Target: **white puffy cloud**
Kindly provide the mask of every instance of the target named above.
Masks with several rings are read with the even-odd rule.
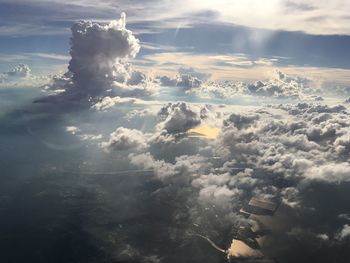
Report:
[[[211,74],[203,72],[198,71],[195,69],[191,67],[181,67],[178,69],[178,73],[181,75],[189,75],[198,79],[204,82],[208,80],[211,76]]]
[[[161,129],[164,130],[168,133],[171,134],[184,133],[190,129],[195,127],[199,125],[201,121],[199,113],[192,109],[187,103],[183,102],[176,103],[170,103],[162,108],[159,113],[159,116],[164,120],[157,126]]]
[[[208,80],[210,76],[210,74],[205,73],[197,71],[196,70],[192,68],[188,68],[180,67],[178,70],[178,74],[173,78],[166,76],[164,76],[158,77],[161,86],[177,87],[181,90],[187,92],[185,91],[190,91],[193,89],[199,88],[202,84]]]
[[[138,130],[134,129],[130,129],[122,127],[118,127],[113,133],[111,133],[109,141],[101,143],[101,147],[107,150],[118,151],[141,151],[147,148],[148,146],[147,139],[144,133]]]
[[[74,126],[68,126],[64,129],[69,133],[70,133],[74,135],[76,133],[80,131],[80,129],[78,127]]]
[[[283,119],[277,116],[271,119],[272,110],[267,116],[260,114],[254,118],[249,115],[243,116],[232,114],[224,122],[224,127],[220,139],[223,146],[229,150],[236,159],[272,173],[278,176],[300,178],[313,181],[321,181],[331,183],[348,182],[349,165],[346,161],[348,154],[348,136],[349,118],[341,105],[330,106],[304,103],[302,104],[281,106],[288,114],[282,113]],[[243,124],[247,125],[243,130]]]
[[[338,137],[334,142],[335,150],[339,155],[340,156],[349,156],[350,154],[350,133],[348,132],[346,133],[345,133],[341,136]]]
[[[193,178],[196,174],[207,169],[207,166],[202,165],[205,159],[205,158],[197,155],[191,156],[182,155],[176,158],[174,163],[170,163],[163,160],[157,160],[149,153],[138,154],[136,155],[132,154],[129,156],[131,163],[139,167],[146,169],[153,169],[156,176],[162,180],[166,181],[172,180],[174,182],[178,181],[180,183],[188,182],[193,175]]]
[[[89,142],[94,141],[98,141],[103,138],[102,134],[91,134],[83,133],[83,131],[79,128],[75,126],[66,126],[65,129],[66,132],[72,135],[73,135],[77,136],[80,140]]]
[[[247,92],[247,87],[246,89],[247,84],[242,82],[238,82],[226,81],[222,83],[210,81],[204,85],[201,86],[200,90],[197,90],[198,94],[207,94],[212,95],[216,98],[222,99],[233,98],[236,96],[246,94]]]
[[[242,207],[244,200],[249,198],[255,188],[260,184],[259,179],[253,177],[253,170],[249,169],[244,170],[233,175],[232,173],[226,170],[224,173],[216,173],[202,174],[193,179],[192,183],[191,183],[194,188],[198,189],[199,192],[198,197],[198,201],[201,203],[205,202],[207,204],[215,204],[216,207],[220,207],[228,211],[238,211]]]
[[[258,81],[253,84],[248,85],[247,88],[248,92],[252,94],[252,95],[256,95],[268,97],[285,98],[298,98],[302,99],[311,93],[312,89],[310,88],[310,84],[312,84],[311,80],[303,78],[296,76],[289,76],[278,70],[275,70],[274,74],[269,80],[262,82],[263,81]]]
[[[340,163],[332,163],[326,164],[316,167],[311,167],[305,171],[305,176],[307,180],[311,180],[322,181],[330,183],[336,183],[349,182],[350,180],[350,164],[347,162],[344,162]]]
[[[264,96],[269,97],[286,98],[301,98],[308,90],[309,80],[298,77],[294,77],[288,76],[280,71],[276,70],[273,76],[269,80],[264,82],[258,81],[253,84],[248,85],[247,88],[248,92],[254,95]]]
[[[7,72],[4,73],[8,75],[8,76],[21,77],[26,77],[30,76],[31,72],[31,70],[28,65],[24,64],[18,64],[11,70]]]
[[[8,71],[1,74],[0,75],[0,87],[8,88],[15,87],[21,88],[26,87],[39,87],[49,82],[49,79],[46,77],[33,75],[29,66],[25,64],[18,64],[12,69]]]
[[[202,81],[197,78],[192,76],[188,74],[182,74],[178,80],[176,85],[181,88],[185,90],[189,90],[193,88],[199,88],[202,83]]]
[[[265,98],[286,99],[308,100],[321,101],[323,98],[319,96],[323,93],[317,88],[315,83],[310,79],[304,78],[297,76],[290,76],[285,74],[279,70],[276,69],[270,78],[266,80],[259,80],[253,83],[235,82],[231,81],[219,82],[213,82],[211,81],[201,84],[197,90],[193,90],[199,95],[204,94],[214,95],[212,96],[223,99],[245,96],[257,96]]]
[[[43,87],[45,91],[63,92],[72,87],[73,85],[71,72],[66,72],[65,74],[57,75],[53,75],[48,83]]]
[[[116,105],[123,104],[130,104],[137,103],[137,102],[141,103],[142,101],[136,98],[124,97],[118,97],[120,96],[112,97],[107,96],[105,97],[104,97],[99,101],[93,105],[92,106],[93,109],[100,110],[105,110],[112,107]]]
[[[338,234],[337,236],[339,240],[342,240],[350,236],[350,225],[346,224],[345,224]]]
[[[254,124],[255,121],[259,119],[259,115],[245,115],[233,113],[225,120],[224,119],[223,125],[226,126],[232,125],[238,129],[247,128]]]
[[[326,104],[314,103],[309,103],[303,102],[305,103],[300,103],[292,105],[280,105],[280,108],[288,110],[290,114],[295,115],[301,114],[304,113],[311,113],[311,117],[318,117],[323,115],[318,115],[316,116],[312,115],[312,113],[340,113],[346,110],[346,108],[342,105],[332,105],[330,106]]]
[[[187,74],[182,74],[175,77],[176,78],[171,78],[167,76],[165,76],[159,77],[160,84],[163,86],[177,87],[181,89],[179,90],[187,91],[191,90],[193,88],[197,88],[201,86],[202,82],[201,80],[197,78]]]

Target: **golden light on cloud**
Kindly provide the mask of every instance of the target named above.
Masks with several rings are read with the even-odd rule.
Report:
[[[215,139],[218,135],[220,131],[220,129],[216,127],[213,127],[205,124],[200,126],[189,130],[188,133],[189,137],[195,137],[211,139]]]
[[[260,250],[251,248],[246,244],[242,241],[234,239],[233,239],[230,247],[228,250],[228,256],[231,258],[262,258],[263,256],[262,252]]]

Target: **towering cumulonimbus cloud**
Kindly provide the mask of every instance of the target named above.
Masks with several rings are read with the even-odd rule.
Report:
[[[72,26],[71,49],[70,53],[72,58],[70,60],[68,69],[72,74],[72,79],[75,87],[86,90],[93,95],[98,94],[115,85],[121,84],[125,84],[132,75],[131,66],[127,61],[136,56],[140,49],[139,40],[135,38],[131,31],[126,29],[126,16],[123,12],[120,19],[112,21],[108,24],[102,24],[89,21],[83,21],[76,23]]]
[[[51,96],[37,101],[41,102],[48,101],[70,101],[86,99],[91,103],[99,102],[104,97],[140,97],[152,94],[156,88],[145,74],[133,69],[130,60],[136,57],[140,49],[139,41],[130,30],[126,29],[126,16],[123,12],[120,19],[111,21],[108,23],[100,23],[89,21],[81,21],[74,24],[71,28],[72,33],[70,54],[71,58],[69,63],[68,70],[65,74],[59,77],[55,77],[46,88],[48,90],[66,90],[58,96]]]

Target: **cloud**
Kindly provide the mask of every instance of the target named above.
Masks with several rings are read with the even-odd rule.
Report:
[[[18,64],[12,69],[8,71],[1,74],[0,75],[0,87],[7,88],[11,88],[15,87],[19,88],[32,87],[39,87],[49,82],[49,79],[46,77],[33,75],[29,66],[25,64]]]
[[[134,150],[135,151],[141,151],[147,148],[148,147],[147,140],[145,136],[141,131],[134,129],[130,129],[122,127],[118,127],[112,134],[111,132],[110,138],[108,142],[104,142],[100,144],[102,148],[112,151],[120,151],[118,152]]]
[[[315,117],[314,121],[316,122],[320,121],[321,122],[326,118],[327,120],[327,117],[331,117],[331,115],[325,115],[321,113],[341,113],[346,111],[346,107],[342,105],[332,105],[330,106],[326,104],[314,103],[300,102],[302,103],[292,104],[280,104],[278,107],[289,112],[289,114],[294,115],[300,115],[304,113],[310,113],[311,117]],[[320,113],[320,115],[312,114],[314,113]]]
[[[105,110],[112,107],[116,105],[128,105],[136,103],[142,103],[142,100],[136,99],[138,98],[123,97],[115,96],[117,97],[113,97],[105,96],[107,97],[103,97],[102,100],[92,105],[92,108],[98,110]]]
[[[147,81],[147,76],[143,73],[139,71],[133,71],[131,74],[131,75],[127,82],[128,85],[138,85],[143,83]]]
[[[319,96],[323,93],[319,89],[315,87],[315,83],[310,79],[304,78],[297,76],[291,76],[284,73],[277,69],[276,69],[268,80],[259,80],[253,83],[230,81],[218,82],[208,81],[198,86],[198,88],[192,91],[199,96],[208,95],[221,99],[238,98],[236,97],[249,96],[260,97],[266,99],[280,99],[321,101],[323,98]]]
[[[170,103],[162,108],[159,113],[159,115],[163,120],[158,126],[160,130],[165,130],[167,133],[172,134],[184,133],[190,129],[195,127],[199,125],[201,121],[199,114],[192,109],[189,105],[184,102],[180,102],[176,103]]]
[[[161,86],[177,87],[181,90],[186,92],[187,91],[191,91],[191,89],[195,89],[201,87],[202,83],[208,80],[210,76],[210,74],[199,72],[195,70],[192,68],[186,68],[180,67],[178,71],[178,75],[177,75],[173,78],[167,76],[163,76],[159,77],[158,78],[160,82]]]
[[[76,133],[80,131],[80,129],[78,127],[74,126],[67,126],[66,129],[66,131],[74,135]]]
[[[255,224],[255,218],[246,219],[240,215],[239,210],[253,196],[269,199],[273,198],[281,204],[276,217],[266,218],[266,225],[273,232],[264,245],[274,248],[262,246],[262,250],[266,255],[283,260],[289,259],[291,250],[298,262],[305,258],[317,259],[316,255],[325,251],[333,255],[329,246],[340,250],[345,242],[337,242],[337,234],[348,221],[338,216],[346,212],[348,159],[345,152],[340,152],[337,147],[345,146],[349,123],[348,109],[341,105],[328,105],[321,103],[306,103],[274,105],[257,107],[175,102],[162,106],[150,104],[132,105],[127,97],[104,97],[105,101],[95,108],[103,109],[114,103],[123,103],[128,109],[123,112],[116,107],[104,112],[89,111],[88,120],[85,115],[80,126],[76,121],[64,126],[64,132],[69,135],[73,133],[82,140],[81,144],[89,146],[74,154],[81,156],[77,161],[78,173],[87,173],[90,180],[83,180],[84,187],[93,193],[88,201],[90,210],[81,226],[97,248],[104,244],[103,257],[117,261],[144,260],[144,256],[152,255],[161,262],[178,262],[180,252],[184,254],[185,262],[191,253],[191,262],[203,262],[202,256],[212,256],[216,253],[202,248],[202,240],[193,239],[188,233],[198,233],[208,237],[224,248],[231,242],[235,229],[242,225]],[[192,138],[186,135],[190,128],[214,122],[221,130],[216,139]],[[152,112],[159,112],[149,124],[147,116]],[[86,135],[111,132],[108,137]],[[129,113],[134,116],[134,120],[123,122]],[[195,246],[199,246],[198,253],[192,253]],[[307,246],[308,250],[300,249],[300,245]],[[63,190],[65,203],[68,197]],[[68,173],[70,180],[76,180],[72,176]],[[88,197],[84,194],[79,201]],[[70,163],[72,156],[66,156]]]
[[[224,126],[228,126],[232,124],[238,129],[247,128],[251,126],[255,121],[255,120],[259,119],[259,115],[254,115],[248,116],[250,115],[244,115],[232,113],[228,118],[229,119],[224,120],[223,124]]]
[[[213,254],[198,241],[193,241],[186,233],[194,231],[205,234],[224,246],[233,239],[231,230],[242,224],[252,223],[253,219],[244,219],[239,213],[240,208],[252,196],[272,198],[282,202],[281,209],[290,209],[276,225],[280,228],[269,242],[275,247],[265,253],[273,253],[286,247],[295,254],[296,261],[309,253],[333,252],[325,247],[335,238],[337,230],[341,240],[348,235],[348,227],[338,215],[347,211],[341,203],[347,199],[348,186],[345,192],[339,191],[349,183],[349,150],[348,129],[350,124],[348,109],[343,105],[326,105],[322,103],[303,103],[256,107],[231,107],[227,105],[202,105],[185,102],[171,102],[160,109],[157,122],[145,123],[150,104],[137,105],[140,101],[136,97],[148,94],[148,78],[144,73],[132,70],[129,62],[137,53],[136,40],[125,28],[124,18],[112,23],[79,22],[73,30],[70,70],[67,74],[54,80],[51,89],[65,89],[66,94],[78,94],[91,100],[92,108],[103,111],[115,105],[125,105],[127,113],[112,109],[107,119],[105,112],[90,111],[91,115],[79,117],[70,113],[64,118],[77,117],[85,126],[65,126],[64,131],[69,135],[76,135],[83,141],[84,149],[62,157],[70,163],[61,166],[61,161],[39,158],[41,167],[55,163],[59,167],[74,167],[80,175],[85,171],[91,172],[87,180],[69,173],[69,178],[61,188],[52,183],[62,197],[65,207],[73,208],[78,218],[84,218],[79,226],[100,250],[96,257],[104,257],[106,261],[203,262],[206,256]],[[225,98],[238,94],[278,98],[302,98],[309,93],[310,83],[306,80],[276,72],[272,78],[251,85],[240,83],[218,83],[209,91]],[[196,72],[192,69],[179,69],[180,78],[164,80],[183,90],[196,90],[200,93],[208,81],[206,74]],[[193,138],[186,136],[189,130],[210,121],[220,126],[221,131],[217,139]],[[94,135],[83,128],[89,126],[110,134],[101,144],[102,134]],[[40,205],[41,198],[35,195],[41,184],[36,184],[30,195],[36,196],[36,203]],[[133,176],[119,176],[118,171],[131,168]],[[110,176],[94,176],[100,168],[101,172],[110,170]],[[133,114],[137,119],[130,123],[122,123]],[[303,246],[314,243],[304,249],[294,249],[293,244]],[[290,223],[294,221],[286,231],[281,225]],[[117,37],[120,46],[115,47],[109,41],[114,43]],[[85,207],[84,211],[76,210],[77,205]],[[91,150],[92,142],[100,148]],[[64,175],[60,175],[58,181],[62,183]],[[69,184],[73,180],[83,185]],[[142,169],[139,177],[135,169]],[[274,220],[266,225],[274,227]],[[282,261],[289,258],[282,253]],[[16,70],[22,75],[27,70]],[[335,250],[342,244],[334,243]],[[306,238],[308,234],[316,239]],[[119,127],[114,127],[115,121]]]
[[[24,53],[24,55],[27,55],[33,57],[37,57],[46,59],[50,60],[65,61],[69,61],[70,57],[66,55],[61,54],[49,53]]]
[[[135,57],[140,48],[139,41],[133,36],[132,32],[125,28],[126,23],[125,18],[125,14],[123,13],[120,20],[115,20],[105,25],[100,24],[87,21],[82,21],[77,23],[72,26],[71,51],[70,50],[71,58],[68,69],[73,75],[72,79],[76,86],[87,90],[102,89],[110,88],[114,82],[124,83],[129,77],[130,72],[129,65],[122,60],[127,60]]]
[[[127,61],[135,57],[140,48],[139,41],[133,36],[132,32],[125,28],[126,22],[124,13],[122,13],[120,20],[115,20],[106,25],[85,21],[74,24],[72,28],[71,49],[70,53],[72,58],[70,60],[68,69],[72,74],[72,79],[76,88],[84,90],[87,94],[94,95],[99,95],[107,90],[113,88],[121,95],[134,92],[136,88],[127,88],[132,85],[140,85],[147,78],[141,73],[132,71],[131,66]],[[146,92],[143,88],[138,88],[138,92]]]
[[[136,199],[139,203],[136,210],[140,210],[138,206],[143,206],[142,212],[131,209],[125,217],[109,212],[106,221],[116,222],[122,218],[128,221],[136,215],[151,219],[158,218],[155,223],[144,222],[141,227],[150,228],[154,232],[162,226],[175,232],[177,236],[185,236],[186,231],[193,231],[193,224],[199,225],[194,229],[226,245],[225,235],[231,241],[232,235],[227,231],[242,224],[252,224],[252,219],[247,220],[239,214],[240,207],[252,196],[267,198],[274,198],[293,211],[305,217],[300,225],[288,234],[288,238],[296,239],[308,233],[319,240],[318,233],[323,233],[330,237],[326,242],[334,239],[329,230],[339,229],[340,223],[336,222],[333,227],[328,227],[324,218],[320,217],[323,223],[317,229],[309,225],[313,220],[306,210],[316,210],[315,214],[324,212],[323,208],[315,208],[309,204],[311,198],[304,196],[309,192],[316,191],[315,185],[323,184],[328,188],[341,186],[349,182],[347,175],[349,171],[347,130],[349,126],[348,109],[343,105],[328,105],[321,103],[303,103],[241,108],[224,105],[207,105],[184,102],[171,102],[159,109],[157,123],[143,125],[136,122],[120,125],[123,113],[117,112],[116,117],[120,126],[101,143],[103,136],[84,131],[83,127],[66,126],[65,132],[76,135],[89,147],[93,144],[98,145],[112,162],[123,162],[121,167],[132,170],[138,169],[151,171],[147,179],[137,177],[120,182],[120,187],[130,191],[129,183],[142,184],[141,191],[131,191],[133,195],[111,194],[101,189],[101,197],[123,201],[110,201],[112,207],[117,202],[123,203],[118,207],[122,212],[124,207],[132,207]],[[108,96],[109,91],[104,89],[89,93],[95,87],[88,87],[87,91],[74,80],[73,71],[63,76],[70,84],[56,82],[58,88],[62,86],[70,91],[76,89],[82,93],[96,96],[92,102],[92,108],[103,111],[113,106],[122,104],[130,108],[128,113],[133,114],[140,119],[144,118],[145,110],[132,111],[134,104],[141,104],[139,99],[123,95]],[[263,82],[261,86],[279,85],[282,93],[288,94],[288,87],[296,85],[298,92],[307,92],[308,81],[277,72],[273,79]],[[187,133],[190,129],[211,121],[222,128],[217,139],[210,140],[187,137]],[[124,83],[123,90],[147,82],[147,76],[140,72],[133,71],[129,79],[118,83]],[[137,251],[143,246],[134,242],[135,252],[133,247],[121,253],[121,247],[115,254],[118,260],[123,256],[134,259],[143,254]],[[159,251],[156,258],[167,259],[166,252]],[[176,245],[185,245],[188,241],[173,239]],[[132,244],[137,235],[126,231]],[[237,92],[248,92],[247,85],[243,85]],[[168,238],[173,237],[173,233],[161,232]],[[289,244],[287,237],[284,237],[280,244]],[[141,107],[149,109],[150,105],[144,102]],[[329,214],[337,219],[338,211]],[[107,80],[106,88],[117,84],[110,84]],[[93,114],[104,114],[104,112],[93,112]],[[87,233],[95,231],[88,228]],[[111,251],[117,246],[112,244]]]
[[[136,155],[132,154],[129,156],[131,163],[137,166],[142,167],[145,169],[154,169],[155,175],[162,180],[169,181],[170,177],[174,182],[183,183],[188,182],[188,178],[192,173],[196,173],[200,170],[207,169],[202,167],[202,162],[206,159],[197,155],[193,156],[189,156],[183,155],[176,158],[174,164],[167,162],[163,160],[157,160],[149,153],[145,153]]]
[[[344,133],[343,135],[338,137],[334,142],[335,150],[339,155],[339,156],[343,156],[345,157],[350,155],[350,134],[348,133]]]
[[[46,88],[54,91],[57,87],[66,91],[55,97],[48,98],[47,101],[74,100],[87,100],[94,103],[104,97],[138,97],[147,96],[155,92],[156,86],[144,73],[133,70],[130,61],[136,56],[140,49],[139,41],[130,30],[126,29],[126,16],[123,12],[120,19],[111,21],[108,23],[100,23],[89,21],[81,21],[74,24],[71,28],[72,33],[70,54],[71,58],[69,62],[68,71],[64,75],[53,78],[52,83]]]
[[[306,179],[311,180],[321,181],[331,183],[339,183],[346,182],[350,181],[349,175],[350,171],[350,167],[349,163],[345,162],[343,163],[334,163],[322,165],[318,167],[309,167],[311,168],[306,170],[305,175]]]
[[[259,195],[279,195],[282,202],[291,207],[298,207],[306,200],[302,199],[303,189],[298,187],[306,183],[310,184],[325,183],[332,185],[341,185],[348,182],[349,166],[347,160],[349,155],[347,144],[348,135],[347,130],[350,121],[344,108],[340,105],[329,106],[317,104],[302,103],[291,105],[281,105],[282,111],[265,108],[264,110],[255,110],[243,113],[231,113],[224,119],[221,133],[218,137],[218,141],[214,145],[212,151],[224,161],[219,170],[223,174],[208,176],[207,180],[211,180],[216,187],[224,186],[236,193],[244,192]],[[241,179],[246,183],[240,184],[239,173],[232,175],[224,173],[229,171],[232,166],[252,169]],[[248,197],[239,194],[235,197],[241,200]],[[215,182],[215,177],[223,179]],[[281,184],[286,186],[281,188]]]
[[[223,173],[215,174],[214,173],[198,175],[191,183],[193,187],[199,190],[198,201],[205,204],[213,204],[217,207],[224,209],[229,214],[231,210],[237,212],[242,207],[244,200],[249,198],[249,196],[254,188],[259,185],[259,180],[252,176],[253,170],[247,169],[243,171],[238,173],[234,176],[227,171]],[[239,218],[238,214],[236,214],[236,218]]]
[[[162,86],[168,86],[173,87],[177,86],[178,80],[177,78],[171,78],[167,76],[162,76],[158,78],[160,79],[159,80]]]
[[[191,67],[181,67],[178,69],[178,73],[181,75],[189,75],[198,79],[204,82],[208,80],[210,78],[211,74],[209,73],[200,72]]]
[[[164,201],[169,199],[176,203],[181,201],[181,206],[176,208],[173,212],[176,219],[183,220],[189,216],[190,227],[181,229],[184,231],[193,231],[191,225],[194,224],[198,226],[197,230],[207,235],[219,236],[222,230],[228,227],[232,227],[246,220],[240,216],[235,212],[240,205],[239,198],[242,194],[242,190],[232,187],[227,184],[230,180],[231,176],[228,174],[216,176],[210,173],[212,166],[211,160],[198,154],[192,155],[181,155],[175,158],[174,162],[168,162],[162,159],[157,161],[150,152],[142,154],[133,154],[129,155],[130,162],[140,168],[145,169],[153,169],[155,175],[163,184],[154,194],[154,198],[159,198]]]
[[[31,72],[31,70],[28,65],[23,64],[19,64],[16,66],[11,70],[7,72],[4,73],[7,75],[13,77],[26,77],[30,76]]]
[[[177,86],[184,89],[185,91],[193,88],[197,88],[201,86],[202,82],[202,81],[197,78],[187,74],[182,74],[176,85]]]
[[[192,185],[202,191],[202,197],[218,196],[234,197],[239,200],[246,198],[246,193],[273,196],[280,195],[284,203],[292,207],[296,207],[302,202],[300,198],[299,185],[308,182],[322,182],[335,185],[348,182],[349,165],[346,161],[349,153],[347,149],[347,130],[350,120],[345,109],[342,105],[329,106],[320,104],[305,103],[272,106],[240,113],[232,113],[226,109],[226,114],[221,115],[222,125],[221,133],[215,142],[206,146],[194,147],[197,152],[201,150],[210,156],[216,155],[222,160],[216,174],[205,173],[193,178]],[[159,138],[167,134],[172,135],[181,134],[205,121],[200,116],[199,109],[194,106],[179,102],[180,103],[170,103],[162,108],[159,113],[161,119],[157,126],[159,131],[149,142],[151,150],[155,144],[160,149]],[[166,161],[154,158],[167,158],[175,153],[180,155],[187,151],[184,144],[179,144],[177,151],[173,151],[172,144],[178,144],[175,140],[162,141],[167,145],[159,155],[151,151],[142,157],[132,156],[134,165],[136,159],[145,167],[156,162],[162,166],[167,166]],[[211,161],[196,164],[208,171],[208,165]],[[245,171],[234,173],[231,169],[236,166],[241,167]],[[285,182],[286,187],[279,186],[280,182]],[[218,111],[219,107],[214,107],[210,111]],[[186,141],[187,146],[190,141]]]
[[[338,236],[337,234],[339,240],[343,240],[348,237],[350,236],[350,225],[346,224],[347,225],[344,225],[340,232],[338,234]]]
[[[51,76],[49,83],[43,87],[45,91],[62,92],[63,92],[73,87],[72,76],[73,75],[69,72],[64,73],[66,74],[60,75],[55,75]]]
[[[192,0],[188,1],[178,0],[172,2],[154,1],[128,1],[122,0],[116,3],[110,1],[102,3],[97,1],[85,0],[73,3],[69,1],[52,1],[44,0],[39,2],[32,0],[28,0],[22,8],[5,8],[10,4],[15,5],[15,3],[4,3],[4,15],[8,21],[15,25],[13,29],[6,24],[3,29],[3,34],[15,33],[38,34],[48,34],[53,31],[64,33],[63,29],[49,23],[55,19],[71,20],[75,18],[88,18],[111,19],[115,13],[122,11],[121,7],[131,14],[131,20],[142,25],[155,21],[159,27],[176,28],[177,25],[188,26],[205,21],[210,17],[212,23],[220,23],[241,24],[249,27],[266,28],[276,30],[301,31],[313,34],[349,34],[347,12],[349,5],[346,0],[329,3],[312,0],[296,1],[285,0],[279,1],[272,1],[264,5],[256,1],[220,0],[216,2]],[[37,20],[28,24],[28,17],[32,14],[49,25],[49,29],[41,30],[37,28]],[[335,24],[327,23],[330,19]],[[14,17],[21,17],[15,21]]]
[[[307,93],[310,82],[309,80],[296,77],[287,76],[287,75],[278,70],[276,70],[272,78],[266,82],[258,81],[256,83],[248,85],[247,89],[251,94],[256,95],[270,97],[285,98],[283,97],[299,98]]]

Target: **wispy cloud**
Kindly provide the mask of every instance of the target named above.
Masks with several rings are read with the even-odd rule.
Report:
[[[52,60],[67,61],[70,59],[70,56],[66,55],[51,53],[24,53],[27,55],[33,57],[33,56],[36,57]]]
[[[10,1],[3,1],[2,6],[4,11],[0,12],[5,19],[17,25],[17,30],[21,29],[21,23],[29,25],[41,21],[43,25],[47,21],[70,21],[78,19],[113,19],[119,11],[127,12],[131,23],[150,22],[155,22],[156,27],[166,27],[176,28],[180,25],[187,26],[200,22],[222,22],[275,30],[303,31],[312,34],[350,34],[348,10],[350,10],[350,2],[346,0],[339,1],[293,0],[270,0],[266,1],[250,0],[243,1],[239,0],[220,0],[214,1],[192,0],[176,0],[172,1],[166,0],[142,1],[138,0],[104,1],[91,0],[69,1],[28,0],[25,5]],[[16,28],[8,26],[0,30],[4,34],[14,32]],[[28,17],[35,15],[35,19],[31,22]],[[39,29],[34,33],[40,33]]]
[[[28,55],[20,54],[0,54],[0,63],[3,62],[10,63],[19,61],[28,60],[30,57]]]
[[[258,68],[264,72],[264,68],[274,66],[278,62],[278,58],[254,58],[244,54],[226,55],[210,54],[212,55],[199,54],[187,52],[164,52],[160,53],[146,55],[136,61],[136,64],[142,67],[152,67],[155,71],[162,72],[167,71],[171,72],[180,67],[192,67],[203,71],[209,73],[218,78],[231,75],[229,78],[240,78],[243,76],[241,73],[235,74],[237,72],[241,72],[241,70],[255,69],[252,71],[256,72]],[[251,79],[251,75],[250,77],[243,79]],[[259,75],[261,78],[261,72]]]

